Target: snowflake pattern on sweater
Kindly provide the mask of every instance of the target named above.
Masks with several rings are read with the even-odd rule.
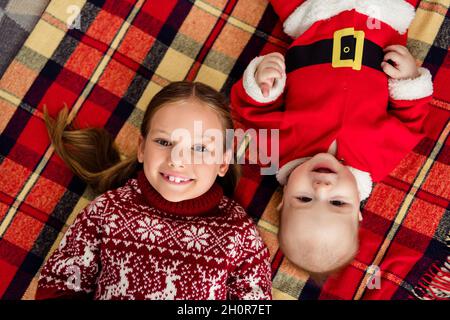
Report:
[[[271,299],[271,273],[269,253],[253,222],[236,202],[224,196],[219,200],[217,213],[213,215],[185,216],[175,216],[154,208],[145,201],[136,179],[130,179],[125,186],[108,192],[98,197],[81,212],[43,268],[40,275],[36,297],[40,299],[49,298],[73,298],[77,297],[102,299]]]

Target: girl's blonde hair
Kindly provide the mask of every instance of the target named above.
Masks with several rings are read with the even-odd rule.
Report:
[[[44,106],[44,118],[49,135],[55,150],[73,172],[99,193],[122,186],[129,179],[135,176],[138,171],[142,169],[142,164],[138,162],[137,155],[121,160],[119,151],[110,134],[104,128],[89,128],[79,129],[67,124],[68,112],[67,107],[60,111],[56,119],[52,120]],[[145,139],[148,133],[151,120],[157,111],[168,104],[193,98],[206,104],[217,113],[223,124],[224,138],[227,129],[233,129],[233,123],[228,103],[226,97],[211,87],[201,83],[185,81],[171,83],[156,94],[149,104],[144,114],[140,132]],[[240,168],[233,160],[225,177],[217,177],[217,182],[223,187],[225,195],[232,197],[240,172]]]

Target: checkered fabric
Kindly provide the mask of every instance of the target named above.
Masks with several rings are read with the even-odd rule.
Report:
[[[146,106],[155,93],[171,81],[186,79],[204,82],[226,93],[239,78],[253,57],[273,51],[285,52],[290,40],[282,32],[276,15],[265,0],[52,0],[31,34],[0,81],[0,296],[4,299],[32,299],[36,288],[37,276],[44,261],[58,244],[67,227],[94,196],[79,179],[72,174],[55,153],[49,142],[42,116],[43,105],[47,105],[52,116],[66,104],[71,110],[71,119],[81,126],[102,126],[116,137],[116,142],[125,154],[131,154],[136,148],[139,124]],[[319,288],[304,272],[293,267],[280,252],[276,238],[278,222],[277,207],[282,193],[273,176],[260,177],[257,166],[246,166],[235,196],[256,220],[262,236],[271,251],[273,275],[273,294],[275,299],[406,299],[413,296],[413,290],[432,264],[444,263],[448,253],[445,241],[450,225],[449,207],[450,155],[448,142],[450,98],[449,12],[450,0],[421,1],[410,34],[409,47],[420,62],[432,71],[436,91],[427,125],[428,136],[384,181],[376,186],[363,211],[364,218],[360,234],[360,250],[354,262],[338,276],[329,279]],[[379,288],[365,285],[377,274],[381,276]]]
[[[2,75],[21,47],[36,24],[45,8],[49,2],[49,0],[0,0],[0,76]]]

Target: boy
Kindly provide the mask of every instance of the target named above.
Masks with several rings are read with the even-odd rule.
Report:
[[[335,0],[331,1],[309,0],[272,0],[271,4],[284,22],[284,31],[295,39],[284,57],[277,53],[255,58],[246,69],[243,79],[234,86],[231,95],[232,109],[247,128],[280,129],[280,169],[276,177],[284,189],[283,199],[279,206],[281,213],[279,239],[281,249],[293,263],[311,273],[328,274],[348,264],[354,257],[358,249],[358,225],[361,218],[359,203],[370,195],[373,181],[381,181],[423,137],[423,124],[433,90],[431,75],[428,70],[416,66],[414,59],[406,48],[406,31],[415,15],[414,0]]]

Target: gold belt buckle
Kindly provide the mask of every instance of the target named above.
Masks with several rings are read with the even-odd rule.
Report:
[[[332,66],[335,68],[348,67],[352,67],[353,70],[361,70],[363,54],[365,33],[364,31],[355,31],[354,28],[346,28],[344,29],[338,30],[334,33],[333,46]],[[355,56],[354,60],[349,59],[341,60],[341,39],[346,36],[350,36],[351,35],[356,39],[355,50]],[[347,46],[344,50],[350,50]]]

